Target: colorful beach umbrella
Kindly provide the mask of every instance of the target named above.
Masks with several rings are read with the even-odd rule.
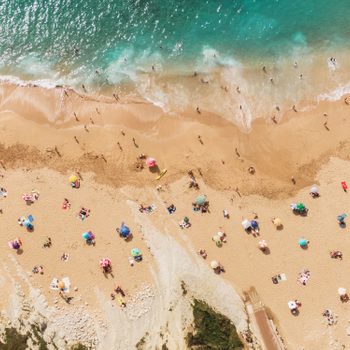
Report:
[[[102,258],[104,259],[101,259],[99,263],[101,267],[106,267],[110,265],[111,265],[111,260],[107,258]]]
[[[297,210],[304,211],[306,208],[304,204],[302,203],[298,203],[296,207]]]
[[[141,251],[137,248],[133,248],[131,251],[131,252],[132,257],[137,257],[141,255]]]
[[[153,158],[150,157],[146,159],[146,163],[149,168],[156,166],[156,160]]]
[[[299,245],[302,247],[306,247],[308,245],[308,241],[306,239],[302,238],[300,239],[299,240]]]
[[[72,183],[76,182],[78,179],[76,175],[71,175],[69,178],[69,182]]]
[[[129,227],[125,226],[127,225],[122,225],[120,229],[120,234],[123,235],[121,236],[125,238],[126,237],[130,234],[130,230]]]
[[[65,288],[65,283],[62,281],[61,280],[58,284],[58,288],[63,291]]]
[[[201,205],[200,206],[205,204],[206,202],[206,197],[205,195],[201,195],[197,197],[195,202],[197,205]]]

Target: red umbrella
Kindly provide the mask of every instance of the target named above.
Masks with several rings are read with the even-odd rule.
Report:
[[[151,167],[149,168],[156,166],[156,160],[154,158],[150,158],[150,157],[146,159],[146,163],[148,167]]]

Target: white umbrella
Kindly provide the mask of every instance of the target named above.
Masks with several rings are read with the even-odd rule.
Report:
[[[210,264],[213,269],[217,269],[219,267],[219,263],[217,261],[213,260]]]
[[[259,247],[262,248],[266,248],[267,246],[267,244],[265,240],[260,240],[259,243]]]
[[[221,242],[221,240],[219,236],[218,235],[214,235],[212,238],[214,242]]]
[[[315,186],[313,186],[310,191],[310,193],[317,194],[318,194],[318,188]]]
[[[251,227],[251,222],[248,220],[246,219],[242,221],[242,225],[245,230]]]
[[[338,287],[338,294],[341,296],[343,296],[347,294],[347,290],[344,288],[340,287],[339,289]]]
[[[292,310],[296,309],[297,307],[297,303],[296,305],[295,301],[289,301],[288,304],[289,309]]]

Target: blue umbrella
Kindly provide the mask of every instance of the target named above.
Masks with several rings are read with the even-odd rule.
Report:
[[[299,240],[299,245],[302,247],[306,247],[308,245],[308,241],[306,239],[302,238],[300,239]]]
[[[83,239],[87,240],[90,239],[90,233],[88,232],[84,232],[82,235]]]
[[[127,226],[123,225],[122,225],[120,229],[120,232],[121,236],[125,238],[126,237],[130,234],[130,230]]]

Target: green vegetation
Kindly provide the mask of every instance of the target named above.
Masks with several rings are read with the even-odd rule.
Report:
[[[143,336],[137,344],[136,343],[136,348],[137,350],[141,350],[143,349],[146,342],[145,339],[145,335],[144,338]]]
[[[72,346],[71,350],[88,350],[89,348],[79,343],[80,344],[77,344],[73,346]]]
[[[188,347],[191,349],[202,350],[240,350],[244,348],[242,343],[232,322],[226,317],[218,313],[208,306],[205,302],[195,299],[193,305],[194,327],[194,331],[189,333],[186,338]]]
[[[16,328],[6,328],[5,330],[4,339],[5,343],[0,342],[0,350],[25,350],[29,347],[27,347],[27,342],[30,336],[29,333],[28,333],[24,335],[18,332]]]
[[[181,281],[182,294],[184,297],[187,293],[186,285],[184,281]]]
[[[39,350],[48,350],[47,344],[42,337],[40,333],[41,333],[38,325],[32,325],[32,331],[34,336],[33,343],[39,346]]]
[[[25,334],[21,334],[17,329],[12,327],[5,329],[4,339],[4,343],[0,341],[0,350],[29,350],[27,343],[30,338],[34,345],[38,346],[38,350],[48,350],[47,344],[41,335],[40,329],[38,325],[31,325],[32,333],[28,332]],[[75,344],[70,350],[88,350],[89,348],[81,344]],[[54,346],[55,348],[55,344],[51,344]]]

